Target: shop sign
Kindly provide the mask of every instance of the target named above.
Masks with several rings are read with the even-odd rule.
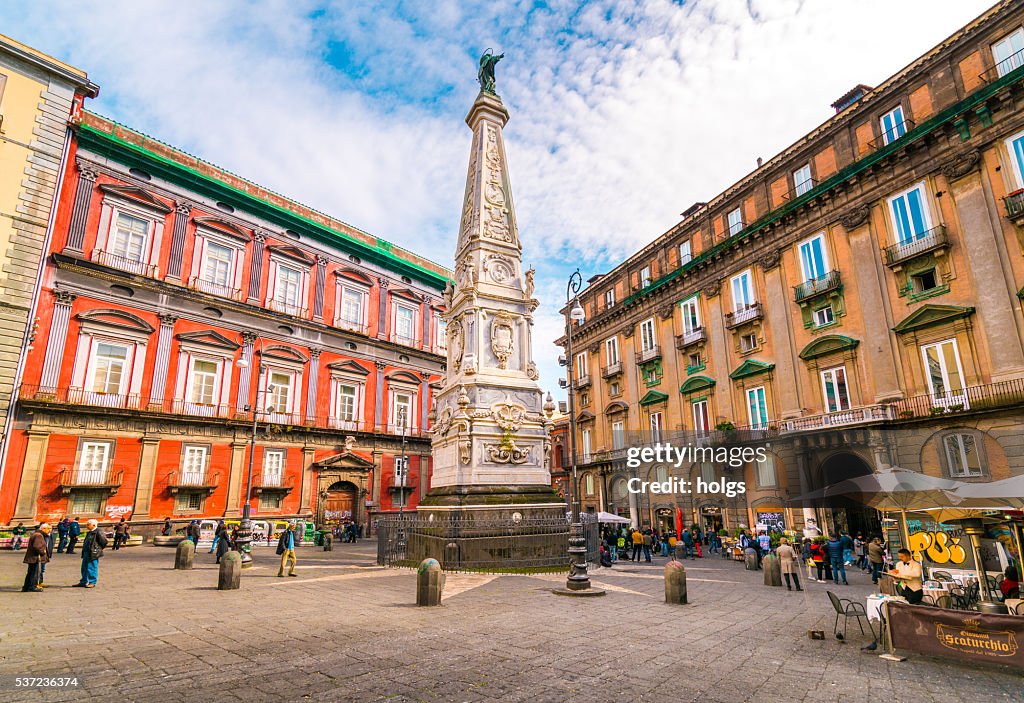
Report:
[[[756,516],[758,525],[764,525],[766,530],[780,532],[786,529],[786,524],[784,512],[778,511],[757,511]]]
[[[990,614],[907,605],[897,602],[888,602],[887,607],[894,647],[928,655],[970,661],[1002,664],[1024,668],[1024,653],[1019,645],[1024,639],[1024,618],[1010,615]]]

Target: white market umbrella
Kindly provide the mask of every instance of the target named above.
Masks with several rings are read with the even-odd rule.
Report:
[[[1011,478],[984,483],[962,483],[953,492],[964,504],[971,503],[979,504],[983,502],[989,505],[1001,506],[999,509],[1024,509],[1024,475],[1019,475]]]
[[[597,512],[597,522],[602,523],[615,523],[628,524],[631,522],[629,518],[625,518],[620,516],[605,512]]]

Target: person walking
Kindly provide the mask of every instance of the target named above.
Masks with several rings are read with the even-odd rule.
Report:
[[[642,546],[645,562],[649,563],[652,561],[651,552],[651,547],[653,539],[650,529],[642,537]]]
[[[27,530],[24,526],[23,522],[19,522],[12,530],[13,541],[12,545],[12,549],[16,551],[22,548],[24,541],[24,536]]]
[[[812,554],[812,544],[810,539],[805,537],[802,544],[801,555],[803,562],[807,565],[808,571],[808,578],[811,582],[817,580],[813,574],[812,570],[815,565]]]
[[[626,558],[627,556],[626,539],[624,533],[620,532],[616,539],[616,544],[617,548],[618,558]]]
[[[824,573],[826,558],[826,553],[825,546],[819,542],[812,542],[810,549],[811,551],[811,558],[816,569],[816,581],[821,582],[825,581]]]
[[[114,538],[112,548],[113,551],[117,551],[126,540],[125,534],[126,530],[126,521],[124,517],[121,517],[119,522],[115,525],[114,532]]]
[[[663,556],[668,556],[671,554],[674,558],[675,548],[678,542],[675,532],[670,532],[666,540],[663,540]]]
[[[853,540],[847,531],[843,530],[841,533],[839,540],[842,546],[843,552],[843,559],[844,565],[853,565],[854,561],[854,549],[855,545]]]
[[[875,536],[867,546],[867,557],[873,584],[877,584],[880,576],[885,559],[881,539]]]
[[[780,562],[781,572],[786,583],[787,590],[792,590],[790,579],[792,578],[797,591],[802,591],[799,579],[799,570],[797,567],[797,554],[789,542],[788,538],[782,536],[779,546],[775,549]]]
[[[682,532],[683,552],[684,558],[691,559],[693,558],[693,538],[692,534],[688,529]]]
[[[172,522],[169,517],[165,517],[165,519],[161,531],[162,536],[170,536],[172,532],[173,528]]]
[[[47,563],[52,560],[53,551],[55,546],[56,534],[51,528],[46,534],[46,561],[40,564],[39,573],[39,581],[38,586],[45,589],[47,587],[44,582]],[[41,526],[36,529],[41,529],[42,525]]]
[[[281,556],[281,559],[278,577],[283,577],[286,563],[290,564],[288,576],[296,577],[295,571],[296,559],[294,550],[296,542],[294,529],[296,524],[293,520],[282,533],[279,539],[276,552]]]
[[[87,523],[87,532],[83,541],[82,552],[81,581],[73,587],[95,588],[98,580],[98,565],[104,549],[108,545],[109,541],[100,528],[96,519],[90,519]]]
[[[709,555],[713,553],[716,554],[720,553],[721,545],[721,541],[720,537],[716,531],[712,531],[708,533],[709,535]]]
[[[66,549],[69,539],[70,521],[66,515],[57,523],[57,531],[59,539],[57,547],[57,552],[60,553]]]
[[[201,530],[199,520],[191,520],[188,530],[189,534],[189,538],[197,547],[201,536]]]
[[[642,554],[643,540],[643,534],[637,529],[633,529],[631,536],[632,550],[631,560],[639,562]]]
[[[858,568],[862,570],[866,570],[866,555],[865,550],[866,548],[862,534],[858,534],[854,540],[854,554],[856,558],[855,565]]]
[[[69,526],[69,541],[66,554],[73,554],[81,533],[81,526],[78,517],[76,517],[71,522]]]
[[[218,525],[214,542],[217,546],[216,553],[216,563],[219,564],[222,557],[232,549],[232,541],[229,535],[227,526],[225,521],[221,520]]]
[[[833,533],[826,544],[826,548],[828,559],[831,564],[833,581],[837,586],[840,582],[840,576],[842,576],[842,583],[847,586],[848,584],[845,572],[844,551],[843,541]]]
[[[760,568],[764,556],[770,553],[771,549],[771,538],[765,531],[761,531],[757,539],[758,545],[758,567]]]
[[[42,523],[36,531],[29,537],[23,561],[27,566],[22,592],[42,592],[43,589],[39,587],[40,577],[40,565],[45,564],[48,559],[47,542],[51,527],[49,523]]]
[[[226,535],[226,520],[220,519],[217,525],[209,553],[213,554],[216,550],[221,539],[222,535]],[[219,559],[220,553],[218,552],[217,562],[219,563]]]

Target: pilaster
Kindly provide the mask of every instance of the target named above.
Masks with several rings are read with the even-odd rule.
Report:
[[[143,436],[142,441],[142,449],[136,486],[133,513],[133,518],[148,518],[151,513],[151,507],[157,460],[159,451],[160,438],[153,436]]]
[[[242,485],[243,477],[247,471],[247,450],[249,446],[248,442],[235,441],[231,445],[231,459],[227,484],[228,486],[225,508],[225,517],[237,517],[241,516],[242,496]]]
[[[15,522],[22,521],[28,523],[35,522],[40,488],[48,446],[49,432],[41,430],[30,429],[26,432],[27,438],[26,447],[14,517],[11,519]]]

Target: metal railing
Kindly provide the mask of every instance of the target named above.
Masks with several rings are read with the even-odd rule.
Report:
[[[268,476],[262,472],[254,477],[254,482],[253,487],[257,494],[261,492],[286,491],[290,491],[294,489],[295,479],[294,475],[281,475]]]
[[[839,270],[833,270],[821,276],[804,282],[794,287],[794,299],[797,303],[829,292],[837,289],[842,285],[841,276]]]
[[[592,385],[592,376],[588,373],[581,376],[577,376],[574,378],[573,385],[576,390],[582,390],[587,388]]]
[[[979,74],[979,78],[986,82],[991,82],[1000,78],[1024,66],[1024,50],[1020,50],[994,65],[993,67]]]
[[[1015,221],[1024,218],[1024,188],[1009,194],[1003,198],[1007,218]]]
[[[892,402],[892,420],[902,420],[932,417],[965,412],[973,412],[1024,404],[1024,378],[1018,378],[996,383],[972,386],[939,394],[930,393]]]
[[[266,309],[295,317],[304,318],[308,316],[308,309],[296,303],[290,303],[272,298],[266,302]]]
[[[196,489],[211,490],[217,487],[220,473],[214,473],[206,469],[199,471],[190,471],[179,469],[171,473],[168,479],[168,486],[172,492],[176,492],[181,489]]]
[[[622,373],[623,367],[621,362],[618,362],[602,367],[601,374],[603,378],[608,378]]]
[[[414,336],[410,337],[394,333],[390,337],[391,341],[397,344],[413,348],[418,347],[419,343],[418,339]]]
[[[36,385],[24,384],[20,388],[19,399],[71,405],[134,409],[138,408],[140,404],[139,394],[121,394],[90,392],[80,388],[70,387],[48,387]]]
[[[198,403],[181,399],[170,399],[162,402],[150,403],[147,409],[174,414],[203,417],[228,417],[232,415],[233,406],[229,404]]]
[[[945,226],[940,224],[923,233],[912,241],[893,244],[884,249],[884,255],[887,266],[893,266],[924,253],[947,246],[949,244]]]
[[[788,202],[798,198],[812,190],[818,185],[818,181],[816,179],[810,178],[788,190],[782,197],[783,202]]]
[[[560,515],[555,517],[529,517],[502,519],[457,518],[448,516],[385,518],[376,522],[377,540],[377,564],[386,567],[416,567],[426,558],[436,558],[445,572],[470,571],[496,573],[569,570],[568,550],[571,525],[568,519]],[[599,535],[595,518],[585,513],[582,517],[588,561],[596,561],[598,556]]]
[[[152,278],[156,278],[157,267],[148,263],[149,262],[135,260],[98,249],[93,249],[91,256],[91,260],[95,263],[112,268],[127,272]]]
[[[188,283],[189,288],[194,290],[212,295],[237,301],[241,301],[243,297],[241,289],[215,283],[207,280],[201,277],[192,277]]]
[[[707,337],[707,333],[705,327],[699,327],[689,332],[685,332],[681,335],[676,335],[675,340],[677,349],[681,350],[693,345],[706,341]]]
[[[58,477],[58,484],[62,494],[67,495],[72,489],[79,488],[83,489],[96,488],[116,489],[121,486],[123,478],[123,470],[110,467],[103,469],[84,469],[78,467],[74,468],[66,468],[61,470]]]
[[[655,345],[650,348],[636,353],[635,356],[635,360],[637,364],[647,363],[661,358],[662,356],[660,345]]]
[[[359,321],[350,320],[341,316],[336,316],[334,323],[335,328],[356,332],[362,334],[368,334],[369,326]]]
[[[877,138],[867,144],[873,150],[879,149],[900,139],[912,130],[916,124],[911,120],[904,117],[903,121],[892,128],[884,132]],[[902,127],[902,132],[899,131]]]
[[[762,306],[759,302],[755,302],[743,308],[735,311],[725,313],[725,326],[729,329],[735,328],[742,324],[762,318],[763,314]]]
[[[786,433],[815,430],[836,427],[842,427],[866,424],[871,424],[891,420],[893,416],[893,408],[889,405],[870,405],[847,410],[801,417],[780,421],[780,432]]]

